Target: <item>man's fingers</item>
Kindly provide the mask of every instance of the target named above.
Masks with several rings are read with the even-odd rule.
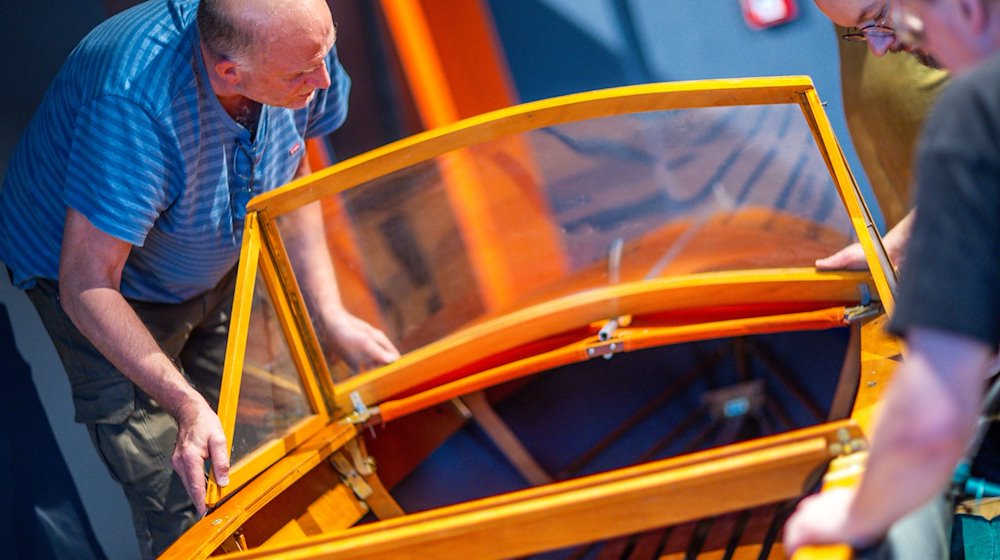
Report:
[[[205,497],[206,489],[203,459],[195,455],[176,450],[172,461],[175,470],[180,478],[200,517],[206,512]]]
[[[384,332],[374,327],[368,323],[352,315],[348,315],[346,319],[336,322],[334,327],[328,328],[334,337],[331,343],[333,350],[355,373],[393,362],[399,359],[400,353]]]
[[[205,459],[210,459],[220,485],[228,484],[229,466],[229,456],[225,437],[218,417],[207,406],[205,402],[203,408],[193,407],[194,413],[178,416],[178,434],[175,449],[172,458],[172,464],[200,516],[204,514],[207,508],[205,503],[206,491]]]
[[[400,357],[399,352],[384,332],[367,324],[370,339],[375,344],[372,353],[373,359],[381,364],[391,363]]]
[[[378,348],[378,353],[377,358],[384,364],[390,363],[399,359],[400,353],[386,336],[381,331],[377,331],[377,336],[375,337],[375,341]]]
[[[859,243],[855,243],[826,258],[819,259],[814,263],[817,270],[864,270],[868,267],[863,250]]]
[[[227,443],[224,437],[220,436],[210,438],[209,443],[209,451],[216,483],[220,486],[225,486],[229,484],[229,478],[230,460]]]

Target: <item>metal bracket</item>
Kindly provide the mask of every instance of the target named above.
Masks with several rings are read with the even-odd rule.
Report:
[[[610,339],[614,332],[618,329],[619,325],[619,319],[615,318],[608,321],[601,327],[598,333],[598,339],[602,341],[606,341]]]
[[[586,350],[588,358],[593,358],[599,355],[605,359],[610,360],[614,354],[624,352],[624,342],[620,339],[616,338],[602,341],[602,342],[588,346]]]
[[[353,466],[362,476],[371,476],[375,471],[375,462],[374,458],[366,453],[357,439],[351,439],[344,447],[350,455]]]
[[[840,456],[847,456],[857,452],[868,450],[868,442],[862,438],[852,438],[849,430],[842,428],[837,431],[837,441],[830,443],[828,448],[831,455]]]
[[[353,391],[348,395],[355,410],[340,420],[340,424],[351,424],[356,425],[368,423],[373,417],[377,417],[378,413],[377,406],[369,409],[363,401],[361,396],[357,391]]]
[[[869,303],[856,306],[845,309],[845,315],[844,319],[847,324],[852,324],[877,315],[882,311],[881,305]]]
[[[632,321],[632,315],[624,315],[609,320],[602,326],[598,332],[598,339],[601,341],[606,341],[610,340],[619,327],[628,327]]]
[[[363,477],[353,466],[350,460],[346,458],[342,452],[338,451],[329,456],[331,463],[340,475],[342,480],[360,500],[367,500],[374,492],[371,486],[365,481]]]

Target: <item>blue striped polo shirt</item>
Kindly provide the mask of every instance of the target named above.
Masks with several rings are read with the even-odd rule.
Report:
[[[333,82],[329,89],[318,91],[308,106],[300,110],[263,106],[255,137],[227,114],[211,89],[195,22],[198,0],[151,0],[114,16],[98,26],[75,48],[56,77],[11,158],[0,194],[0,258],[12,271],[17,288],[30,288],[38,277],[56,279],[67,206],[76,209],[101,230],[134,245],[122,274],[121,291],[127,298],[171,304],[189,299],[216,285],[238,260],[245,219],[233,207],[254,195],[290,182],[305,151],[304,138],[328,134],[345,120],[350,82],[333,49],[325,59]],[[246,193],[253,168],[252,192]]]

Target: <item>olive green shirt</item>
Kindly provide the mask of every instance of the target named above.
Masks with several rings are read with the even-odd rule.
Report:
[[[911,207],[910,190],[912,182],[913,156],[920,129],[925,117],[937,96],[947,84],[949,75],[946,71],[929,68],[907,53],[888,53],[881,57],[873,55],[865,42],[849,42],[838,39],[847,29],[837,27],[844,112],[852,140],[878,202],[887,228],[891,228],[905,216]]]

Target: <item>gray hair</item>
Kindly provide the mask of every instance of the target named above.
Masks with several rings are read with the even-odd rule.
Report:
[[[245,58],[250,54],[255,38],[252,31],[246,23],[235,18],[226,8],[227,1],[223,0],[201,0],[198,7],[197,16],[197,23],[202,40],[210,51],[215,55],[232,59]]]

